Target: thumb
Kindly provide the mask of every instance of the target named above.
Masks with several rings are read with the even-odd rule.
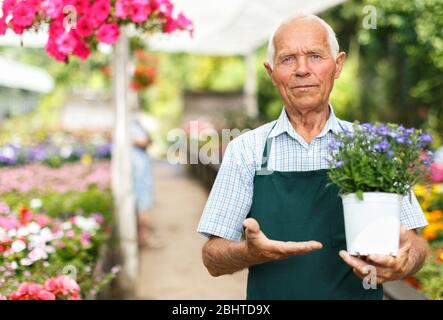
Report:
[[[245,233],[249,234],[249,235],[258,233],[259,231],[260,233],[260,227],[258,223],[255,219],[251,218],[247,218],[249,219],[244,220],[243,225],[244,226],[246,230]]]

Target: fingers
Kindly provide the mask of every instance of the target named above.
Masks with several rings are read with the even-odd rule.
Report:
[[[304,242],[280,242],[280,245],[283,251],[286,255],[296,255],[303,254],[318,250],[323,248],[323,246],[320,242],[316,241],[308,241]]]
[[[354,257],[353,257],[347,252],[343,250],[339,252],[340,257],[350,266],[353,268],[355,273],[359,276],[363,275],[363,277],[369,272],[367,263],[361,259]]]

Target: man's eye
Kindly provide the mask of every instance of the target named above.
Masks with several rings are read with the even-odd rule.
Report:
[[[289,63],[293,62],[294,58],[295,57],[289,56],[284,58],[283,57],[282,63],[286,64]]]
[[[313,54],[311,55],[310,56],[311,60],[318,60],[322,57],[321,56],[317,54]]]

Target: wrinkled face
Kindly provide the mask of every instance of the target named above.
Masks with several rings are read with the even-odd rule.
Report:
[[[328,104],[330,93],[333,87],[334,81],[339,77],[346,54],[342,52],[334,59],[328,41],[327,33],[324,27],[317,21],[306,18],[301,18],[282,26],[277,32],[274,38],[275,53],[274,60],[274,66],[272,69],[267,63],[265,66],[274,84],[277,88],[281,96],[286,107],[291,107],[301,111],[312,110]]]

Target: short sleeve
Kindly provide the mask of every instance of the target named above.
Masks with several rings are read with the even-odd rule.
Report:
[[[429,224],[420,205],[414,193],[410,191],[411,200],[408,194],[404,197],[401,205],[400,216],[401,223],[405,225],[410,230],[424,227]]]
[[[241,137],[239,137],[230,142],[227,147],[218,173],[210,193],[197,228],[198,232],[208,237],[213,235],[232,240],[241,240],[243,233],[243,221],[249,213],[252,202],[255,167],[245,154],[247,152]]]

